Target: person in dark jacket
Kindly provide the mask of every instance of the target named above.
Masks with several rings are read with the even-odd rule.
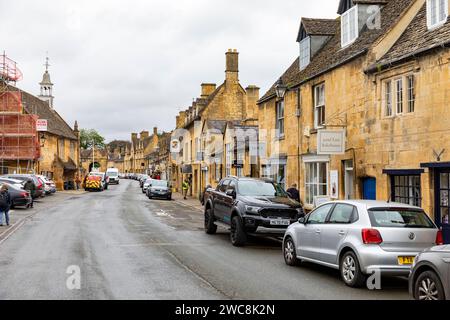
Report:
[[[32,198],[31,203],[28,207],[29,207],[33,208],[34,204],[34,199],[36,195],[36,187],[32,179],[30,177],[26,182],[23,188],[30,193],[31,197]]]
[[[290,198],[298,202],[300,202],[300,196],[299,192],[297,188],[297,184],[294,183],[287,191],[288,194]]]
[[[0,189],[0,226],[3,226],[3,214],[5,215],[6,221],[7,226],[9,226],[9,212],[11,208],[12,203],[10,194],[7,185],[3,185]]]

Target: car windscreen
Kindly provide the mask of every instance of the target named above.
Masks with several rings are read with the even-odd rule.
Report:
[[[118,172],[107,172],[106,175],[110,177],[117,177],[118,176]]]
[[[261,181],[255,181],[251,180],[245,181],[238,181],[238,190],[240,195],[247,196],[254,196],[277,197],[288,197],[287,194],[280,185],[269,182]]]
[[[152,187],[167,187],[168,185],[167,186],[167,181],[159,180],[153,180],[152,185]]]
[[[406,209],[392,208],[387,209],[375,209],[369,210],[369,216],[373,227],[396,228],[435,228],[434,224],[425,212],[420,210]]]

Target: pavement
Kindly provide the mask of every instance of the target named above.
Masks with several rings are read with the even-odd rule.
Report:
[[[180,193],[173,193],[172,197],[174,201],[175,201],[181,205],[185,205],[190,207],[196,210],[203,212],[203,207],[198,198],[191,197],[187,197],[187,199],[184,199],[183,195]]]
[[[280,243],[271,239],[251,238],[247,247],[235,248],[230,244],[228,231],[219,229],[216,235],[207,235],[203,230],[203,214],[198,201],[193,199],[184,201],[174,194],[174,201],[150,200],[140,191],[137,181],[123,180],[119,186],[112,186],[104,192],[71,194],[63,193],[43,199],[34,208],[22,214],[33,214],[28,218],[5,239],[0,242],[0,274],[4,275],[0,284],[0,299],[60,299],[67,300],[90,299],[168,299],[173,300],[186,299],[193,300],[216,299],[298,299],[302,300],[331,299],[358,300],[385,299],[409,299],[406,280],[401,278],[382,279],[383,290],[352,289],[345,286],[339,278],[339,272],[327,268],[305,263],[298,267],[286,267],[282,256]],[[75,277],[80,280],[80,289],[70,286]]]

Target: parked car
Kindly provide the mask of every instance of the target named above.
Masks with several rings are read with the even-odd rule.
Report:
[[[26,182],[27,180],[31,178],[36,187],[36,190],[34,195],[34,199],[36,199],[45,196],[44,185],[44,184],[36,175],[32,174],[11,174],[9,175],[5,175],[0,177],[5,178],[20,180]]]
[[[109,184],[117,184],[117,186],[120,182],[119,175],[119,170],[116,168],[108,168],[106,174],[108,176],[109,180]]]
[[[15,179],[12,179],[0,177],[0,185],[4,183],[8,184],[9,185],[13,185],[19,188],[23,188],[23,187],[25,183],[24,181]]]
[[[229,177],[222,180],[216,189],[208,189],[205,193],[205,204],[204,223],[206,233],[212,234],[216,233],[218,225],[225,227],[231,231],[230,235],[231,243],[235,246],[241,246],[246,244],[248,233],[253,233],[260,231],[273,236],[278,236],[282,237],[288,226],[297,221],[299,217],[304,216],[304,211],[301,204],[291,199],[281,186],[270,180],[246,178]]]
[[[152,184],[153,179],[149,178],[145,180],[142,186],[142,193],[146,194],[148,189]]]
[[[147,180],[151,178],[150,176],[146,175],[141,175],[138,179],[138,180],[140,184],[140,188],[142,189],[144,185],[144,184]]]
[[[42,175],[37,175],[38,178],[43,182],[44,186],[44,190],[46,195],[48,195],[52,194],[56,192],[56,185],[46,177]]]
[[[450,245],[433,247],[421,253],[416,257],[409,279],[410,294],[417,300],[450,300]]]
[[[327,203],[320,206],[308,215],[289,227],[285,235],[283,243],[283,252],[286,265],[296,265],[302,261],[307,261],[338,269],[345,284],[351,287],[359,287],[364,284],[367,276],[377,270],[383,275],[408,276],[415,257],[420,252],[437,244],[442,244],[442,233],[424,211],[420,208],[402,204],[374,201],[339,201]]]
[[[25,190],[21,187],[20,188],[20,184],[12,184],[0,181],[0,187],[4,184],[8,186],[8,190],[11,196],[12,206],[10,207],[14,208],[19,206],[28,207],[29,204],[31,204],[32,200],[30,193]]]
[[[149,186],[146,191],[147,195],[149,199],[158,198],[163,198],[168,200],[172,200],[172,190],[171,190],[169,182],[164,180],[152,180],[151,184]]]

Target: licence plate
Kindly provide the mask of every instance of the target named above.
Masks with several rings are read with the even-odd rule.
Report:
[[[271,225],[278,226],[289,226],[290,224],[290,220],[285,220],[279,219],[277,220],[271,220],[270,223]]]
[[[402,257],[398,257],[398,261],[399,265],[412,265],[414,262],[415,257],[411,256],[400,256]]]

